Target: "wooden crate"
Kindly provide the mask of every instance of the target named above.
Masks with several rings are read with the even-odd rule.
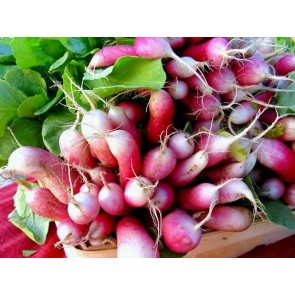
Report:
[[[244,231],[240,232],[211,231],[202,234],[202,239],[198,246],[193,250],[187,253],[183,258],[231,258],[238,257],[250,251],[256,247],[262,245],[268,245],[295,234],[295,231],[288,230],[278,225],[262,220],[256,220],[251,227]],[[116,248],[108,246],[109,247],[100,248],[99,250],[95,249],[82,250],[72,247],[64,246],[65,253],[68,258],[116,258],[117,254]],[[294,209],[292,214],[295,214]]]

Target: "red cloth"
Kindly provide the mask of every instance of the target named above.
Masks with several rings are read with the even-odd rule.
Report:
[[[0,188],[0,257],[5,258],[23,258],[22,254],[23,250],[35,250],[38,252],[28,257],[33,258],[66,258],[65,254],[63,249],[56,248],[54,243],[58,242],[58,238],[56,234],[56,228],[54,223],[51,223],[45,244],[40,246],[31,240],[19,229],[9,222],[7,217],[14,208],[13,201],[13,196],[15,193],[17,188],[15,184],[11,184],[7,186]],[[266,246],[259,246],[247,253],[241,256],[241,258],[295,258],[295,234],[274,244]]]

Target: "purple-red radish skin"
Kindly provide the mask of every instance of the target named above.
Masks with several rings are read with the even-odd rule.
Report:
[[[169,37],[167,38],[170,45],[173,50],[182,48],[185,44],[186,42],[186,38],[184,37]]]
[[[207,93],[208,89],[200,79],[195,75],[193,75],[187,78],[181,79],[185,82],[186,82],[190,90],[191,90],[198,93],[199,95],[204,93],[209,94]]]
[[[137,102],[131,101],[122,101],[117,104],[117,105],[123,109],[128,117],[133,123],[133,124],[137,126],[143,119],[145,114],[145,107],[141,104]]]
[[[162,232],[163,240],[168,249],[177,253],[185,253],[192,250],[197,247],[201,240],[201,229],[196,227],[197,223],[185,210],[177,209],[167,214],[163,219],[162,224]]]
[[[174,190],[171,185],[166,182],[162,181],[160,181],[156,186],[154,195],[152,199],[152,203],[162,212],[166,212],[171,209],[174,203],[175,199],[175,195]]]
[[[145,228],[141,220],[134,216],[129,215],[121,218],[118,223],[116,228],[117,244],[117,258],[159,258],[160,256],[159,250],[156,246],[154,241]]]
[[[93,56],[87,68],[89,69],[98,68],[109,66],[113,65],[118,59],[124,56],[137,56],[136,52],[135,51],[134,46],[128,45],[113,45],[115,46],[111,46],[105,47],[96,52]]]
[[[293,206],[295,205],[295,185],[294,183],[286,186],[284,194],[281,198],[281,199],[285,204]]]
[[[274,67],[276,71],[277,74],[280,75],[285,76],[294,71],[295,71],[295,55],[293,54],[287,54],[278,59],[278,60],[274,65]]]

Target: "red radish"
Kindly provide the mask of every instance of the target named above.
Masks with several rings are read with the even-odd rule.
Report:
[[[116,217],[107,213],[103,211],[101,211],[97,216],[89,225],[89,229],[87,235],[88,239],[96,239],[105,237],[109,235],[114,232],[115,232],[117,221]]]
[[[264,123],[268,125],[275,121],[275,118],[276,120],[278,115],[277,112],[273,109],[266,109],[261,115],[259,119],[262,123]]]
[[[194,122],[192,127],[194,132],[197,133],[203,130],[209,130],[209,131],[214,133],[220,130],[221,129],[222,115],[221,117],[213,120],[199,120],[195,122]]]
[[[168,176],[172,171],[175,167],[177,160],[176,154],[173,149],[168,146],[167,145],[168,136],[161,143],[161,145],[153,148],[148,151],[142,158],[142,175],[147,178],[152,182],[162,180]]]
[[[195,115],[197,120],[211,120],[217,117],[221,110],[221,103],[219,95],[215,94],[209,95],[202,96],[204,95],[198,95],[190,90],[189,95],[180,101],[188,110],[192,115]]]
[[[182,67],[188,69],[199,78],[208,89],[210,89],[206,81],[202,78],[200,74],[195,71],[191,66],[182,60],[179,56],[175,54],[169,43],[168,39],[161,37],[136,37],[134,43],[135,52],[136,52],[138,56],[151,58],[154,59],[171,58],[177,61],[184,66]]]
[[[249,92],[246,92],[248,91],[236,88],[226,93],[221,94],[221,97],[223,101],[230,102],[228,103],[234,102],[238,103],[243,101],[249,96]]]
[[[163,219],[162,228],[163,240],[168,249],[174,252],[179,253],[185,253],[194,249],[200,243],[201,239],[201,230],[198,226],[196,221],[185,211],[180,209],[176,209],[166,215]]]
[[[184,131],[179,131],[171,135],[168,142],[168,147],[172,149],[174,152],[178,160],[183,160],[189,157],[193,154],[195,146],[195,141],[191,138],[189,133]]]
[[[194,75],[187,78],[181,79],[188,85],[189,89],[195,92],[199,95],[203,94],[208,95],[212,94],[212,89],[207,86],[203,84],[202,80],[200,80],[200,78]]]
[[[126,215],[130,213],[131,209],[127,204],[124,197],[124,192],[121,186],[115,183],[105,183],[105,184],[100,191],[98,197],[99,203],[102,209],[108,213],[115,216],[122,216]]]
[[[282,127],[284,131],[283,134],[276,138],[282,141],[287,141],[285,142],[294,141],[295,139],[295,118],[290,116],[291,117],[288,117],[282,118],[278,120],[276,125],[280,126]]]
[[[122,101],[117,104],[117,105],[123,109],[128,117],[133,123],[136,126],[142,121],[145,114],[145,107],[141,104],[137,102],[133,101]]]
[[[285,189],[285,185],[284,182],[280,179],[276,177],[272,177],[265,180],[264,180],[261,186],[261,190],[257,193],[259,193],[259,196],[265,197],[269,199],[276,200],[282,197],[284,193]]]
[[[291,148],[294,152],[295,154],[295,142],[294,140],[291,144]]]
[[[253,194],[247,185],[240,179],[236,179],[232,181],[229,181],[219,189],[219,204],[226,204],[237,201],[237,200],[245,198],[251,202],[254,208],[254,214],[258,213],[257,212],[257,203],[253,195]]]
[[[255,152],[253,152],[248,155],[244,161],[225,164],[219,165],[217,167],[213,167],[205,171],[204,172],[204,176],[213,182],[218,182],[233,178],[242,178],[249,174],[254,168],[254,165],[255,167],[257,161],[257,157]]]
[[[114,156],[118,162],[119,168],[119,178],[121,186],[124,188],[128,180],[128,179],[140,174],[141,170],[141,156],[139,147],[133,136],[128,132],[124,130],[116,130],[108,133],[105,138],[109,146],[111,152]]]
[[[286,186],[284,194],[281,199],[282,201],[288,205],[294,206],[295,204],[295,185],[294,183]]]
[[[115,46],[111,46],[105,47],[96,52],[93,56],[87,68],[88,69],[99,68],[108,66],[112,65],[120,58],[124,56],[137,56],[133,46],[129,45],[113,45]]]
[[[167,84],[167,90],[171,97],[176,100],[180,100],[184,98],[188,95],[189,89],[187,84],[183,80],[179,80],[175,79],[174,81],[168,81]]]
[[[253,222],[253,214],[248,208],[240,206],[220,205],[216,205],[212,211],[211,217],[208,221],[204,223],[204,226],[213,229],[220,231],[240,232],[245,230],[251,226]],[[202,220],[207,213],[206,211],[199,214],[198,219]]]
[[[141,134],[134,123],[129,119],[124,109],[118,106],[110,106],[108,113],[109,118],[112,120],[116,129],[125,130],[129,132],[134,138],[140,147],[142,144],[142,136]]]
[[[167,38],[170,45],[172,49],[178,49],[184,46],[186,42],[186,38],[184,37],[169,37]]]
[[[88,229],[89,225],[81,225],[76,223],[70,219],[68,219],[59,223],[57,227],[57,235],[60,240],[60,242],[56,244],[64,243],[63,244],[71,246],[75,246],[79,245],[83,240],[84,242],[84,237],[86,236]]]
[[[277,61],[274,65],[274,67],[276,71],[277,74],[280,75],[285,76],[294,71],[295,71],[295,55],[293,54],[286,54],[277,60]]]
[[[125,216],[120,219],[117,225],[116,233],[117,239],[117,258],[159,258],[160,256],[159,251],[152,238],[143,225],[141,221],[137,217],[133,216]]]
[[[151,92],[150,98],[148,107],[149,117],[146,128],[146,136],[149,142],[153,144],[158,144],[162,138],[165,134],[169,134],[172,129],[175,112],[175,108],[174,101],[168,92],[162,89]]]
[[[264,166],[270,169],[276,173],[280,179],[281,179],[285,182],[290,183],[295,183],[295,154],[293,150],[284,143],[279,140],[275,139],[262,138],[258,140],[255,144],[255,148],[258,148],[257,154],[257,158],[260,163]]]
[[[208,154],[204,151],[200,151],[198,152],[193,154],[193,155],[186,159],[178,161],[175,167],[167,179],[170,184],[175,187],[179,187],[184,186],[190,183],[204,170],[208,163]]]
[[[105,183],[114,182],[116,183],[118,181],[117,177],[115,173],[111,168],[100,165],[96,167],[91,169],[83,169],[81,170],[88,174],[92,182],[97,185],[101,187],[104,185],[102,179],[102,175],[104,178]]]
[[[161,181],[160,181],[157,185],[155,189],[154,195],[151,201],[161,212],[166,212],[171,209],[174,203],[175,198],[175,194],[173,189],[171,185],[170,186],[167,182]]]
[[[87,192],[83,192],[76,194],[73,196],[73,200],[68,204],[68,213],[70,217],[75,223],[80,224],[85,224],[89,223],[96,218],[100,210],[100,206],[97,197]]]
[[[26,191],[26,201],[29,208],[35,213],[46,218],[48,218],[54,221],[62,221],[68,219],[69,217],[67,210],[67,205],[61,202],[52,194],[50,190],[41,187],[37,187]]]
[[[107,114],[101,110],[97,109],[98,110],[92,110],[84,114],[81,123],[81,130],[83,135],[88,142],[92,151],[96,156],[100,162],[107,166],[112,167],[118,167],[118,162],[114,156],[111,152],[105,137],[106,134],[111,131],[115,128],[114,124]]]
[[[124,191],[124,197],[126,202],[130,207],[137,208],[144,207],[148,205],[150,201],[153,197],[155,193],[155,189],[156,185],[153,185],[152,181],[145,177],[139,176],[137,177],[130,178],[126,184]]]
[[[86,192],[91,194],[95,196],[96,197],[98,197],[98,195],[101,189],[101,186],[99,186],[93,183],[84,183],[81,187],[79,192]]]
[[[189,45],[194,45],[202,42],[207,39],[209,38],[205,37],[187,37],[186,40]]]
[[[63,203],[68,203],[70,192],[77,193],[83,183],[81,178],[77,172],[69,167],[61,159],[50,152],[41,148],[26,146],[22,146],[11,153],[8,160],[8,164],[5,170],[9,173],[17,174],[34,178],[41,182],[43,187],[48,188],[56,198]]]

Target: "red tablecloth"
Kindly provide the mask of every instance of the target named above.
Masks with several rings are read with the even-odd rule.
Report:
[[[36,253],[28,257],[31,258],[64,258],[66,257],[63,249],[55,247],[55,243],[58,242],[58,238],[56,234],[56,228],[54,223],[51,223],[45,244],[41,246],[35,243],[31,240],[19,229],[9,222],[7,217],[14,208],[13,201],[13,196],[16,190],[16,184],[11,184],[4,187],[0,188],[0,257],[5,258],[23,258],[23,250],[36,250]],[[241,258],[295,258],[295,234],[274,244],[266,246],[259,246],[247,253],[241,256]]]

